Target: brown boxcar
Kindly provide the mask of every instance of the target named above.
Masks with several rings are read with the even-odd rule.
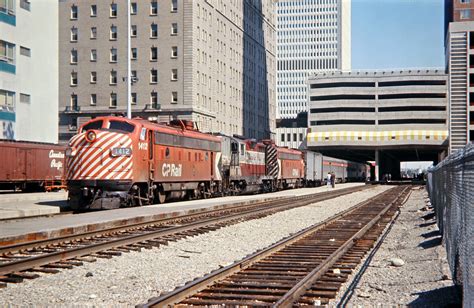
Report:
[[[26,191],[47,190],[63,187],[65,158],[65,147],[60,145],[28,142],[4,141],[0,141],[0,189],[21,189]]]

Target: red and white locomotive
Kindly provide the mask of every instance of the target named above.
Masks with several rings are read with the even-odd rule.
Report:
[[[66,154],[67,158],[67,175],[70,206],[74,209],[106,209],[164,202],[168,199],[203,198],[211,196],[250,192],[269,191],[290,187],[298,187],[303,184],[304,170],[303,152],[277,147],[271,140],[260,142],[225,136],[216,136],[199,132],[193,128],[193,123],[180,120],[173,121],[168,125],[153,123],[139,118],[129,119],[121,117],[106,116],[96,118],[81,126],[78,134],[71,138]]]

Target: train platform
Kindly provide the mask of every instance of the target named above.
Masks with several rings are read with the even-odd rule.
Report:
[[[37,218],[0,221],[0,246],[10,245],[27,241],[44,239],[63,236],[80,232],[94,231],[108,228],[116,226],[121,226],[129,224],[145,222],[168,217],[174,217],[191,213],[228,206],[243,205],[257,201],[268,200],[272,200],[284,197],[299,196],[332,190],[333,189],[323,186],[322,187],[288,190],[272,193],[256,195],[238,196],[233,196],[201,200],[183,201],[139,207],[90,212],[72,215],[45,217],[37,217]],[[364,185],[364,183],[337,184],[335,190]]]
[[[26,217],[52,215],[62,212],[60,211],[67,206],[67,192],[63,191],[58,192],[36,193],[22,193],[0,192],[0,225],[4,219],[10,219]]]

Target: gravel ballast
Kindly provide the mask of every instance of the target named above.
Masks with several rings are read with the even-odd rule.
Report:
[[[451,280],[449,268],[446,257],[446,248],[441,245],[441,239],[433,212],[426,207],[427,192],[423,189],[413,191],[408,201],[401,209],[400,215],[379,247],[368,264],[358,283],[353,285],[351,294],[344,303],[349,307],[396,307],[400,306],[421,307],[444,307],[460,304],[460,300]],[[349,286],[349,282],[345,287]]]
[[[392,187],[389,186],[377,186],[369,189],[304,207],[278,213],[261,219],[244,222],[204,234],[174,242],[170,242],[169,245],[140,252],[124,253],[122,256],[107,260],[101,259],[94,263],[86,263],[82,266],[53,275],[43,275],[39,278],[18,284],[9,284],[7,288],[0,290],[0,306],[9,305],[41,305],[115,306],[119,305],[128,306],[147,302],[149,298],[157,296],[220,267],[225,266],[304,228],[319,222]]]

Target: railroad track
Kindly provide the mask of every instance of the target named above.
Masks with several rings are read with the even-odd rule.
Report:
[[[18,283],[26,279],[31,279],[39,277],[38,272],[47,273],[56,273],[63,269],[67,269],[82,265],[85,262],[93,262],[100,258],[111,258],[130,251],[137,251],[165,245],[169,242],[211,231],[246,220],[264,217],[274,213],[330,199],[366,189],[366,186],[355,187],[309,195],[254,203],[248,205],[232,206],[176,217],[112,228],[91,232],[0,247],[0,287],[6,287],[7,283]]]
[[[411,189],[405,186],[393,188],[353,207],[321,223],[310,227],[240,261],[211,273],[158,298],[152,299],[141,307],[162,307],[171,306],[175,307],[196,306],[245,306],[249,307],[264,306],[282,307],[299,306],[319,306],[327,304],[336,296],[340,287],[375,243],[385,228],[392,220],[399,207],[407,200]]]

